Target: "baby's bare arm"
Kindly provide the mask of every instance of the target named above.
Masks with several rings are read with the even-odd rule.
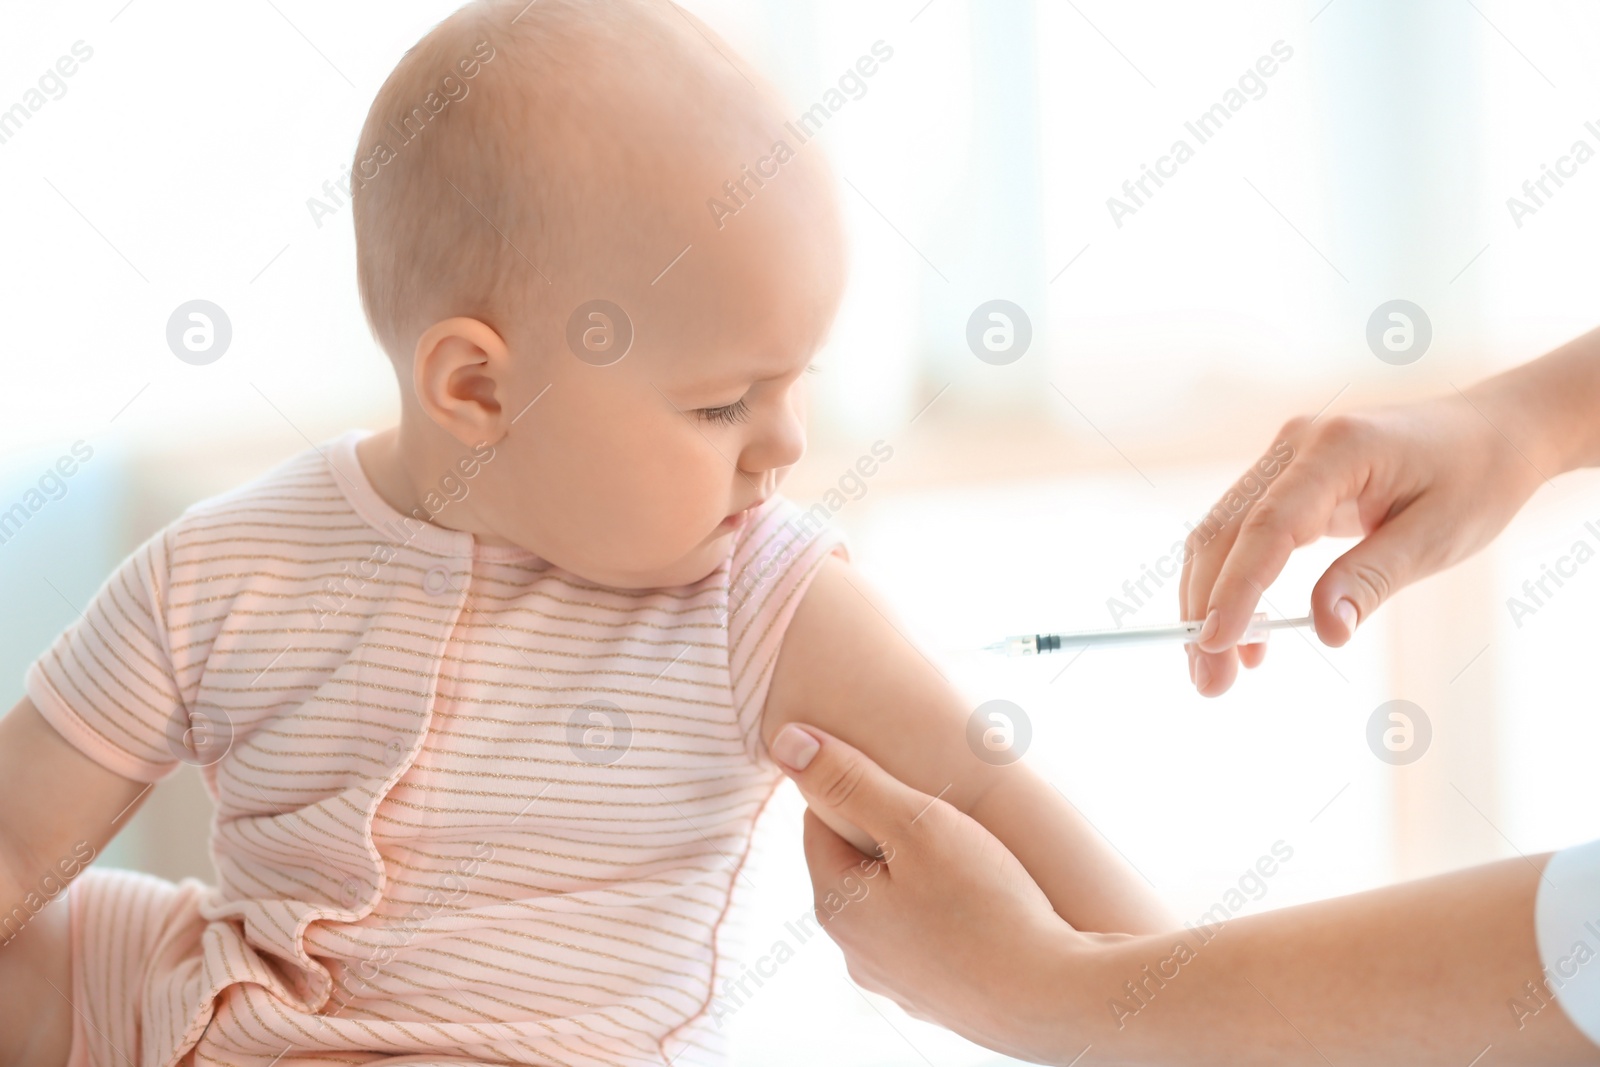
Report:
[[[0,1065],[64,1063],[70,1042],[72,1017],[67,915],[64,902],[46,905],[116,833],[143,797],[144,786],[107,771],[68,744],[25,697],[0,723],[0,910]]]
[[[1064,919],[1081,931],[1137,933],[1171,929],[1177,925],[1153,890],[1055,788],[1022,763],[995,767],[981,760],[967,747],[966,730],[971,708],[931,663],[898,632],[857,573],[844,561],[830,556],[808,590],[785,635],[763,717],[762,736],[767,743],[788,723],[810,723],[859,748],[904,782],[931,796],[937,795],[982,823],[1018,857]],[[833,828],[865,850],[872,844],[855,828],[838,826]]]

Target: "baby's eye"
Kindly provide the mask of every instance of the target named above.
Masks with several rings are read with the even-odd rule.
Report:
[[[748,417],[749,409],[744,399],[742,398],[731,404],[713,408],[698,409],[698,413],[704,421],[725,425],[744,421]]]

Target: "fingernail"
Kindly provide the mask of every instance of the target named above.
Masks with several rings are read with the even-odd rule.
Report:
[[[776,760],[793,770],[804,770],[809,764],[820,748],[820,744],[816,738],[798,726],[788,725],[774,738],[770,751]]]
[[[1193,644],[1187,644],[1185,647],[1187,655],[1188,666],[1188,670],[1191,679],[1191,683],[1195,683],[1196,661],[1196,652]]]
[[[1355,632],[1358,621],[1358,613],[1354,604],[1347,599],[1340,599],[1335,606],[1334,611],[1337,616],[1345,625],[1350,635]]]
[[[1202,645],[1215,637],[1220,625],[1220,615],[1218,610],[1212,609],[1208,614],[1202,627],[1197,636],[1198,643]]]
[[[1211,669],[1208,661],[1201,656],[1197,661],[1194,673],[1194,679],[1197,689],[1203,691],[1207,688],[1211,679]]]

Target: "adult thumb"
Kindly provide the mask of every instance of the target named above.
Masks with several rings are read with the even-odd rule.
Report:
[[[860,829],[881,845],[901,840],[912,823],[934,800],[899,781],[855,748],[814,727],[789,724],[780,731],[769,747],[771,754],[796,783],[810,808],[824,821],[833,826],[835,818]]]
[[[1423,559],[1431,541],[1440,539],[1439,530],[1430,529],[1424,517],[1406,509],[1384,523],[1334,562],[1312,590],[1312,612],[1319,638],[1332,648],[1347,644],[1360,622],[1366,621],[1391,595],[1425,574]]]

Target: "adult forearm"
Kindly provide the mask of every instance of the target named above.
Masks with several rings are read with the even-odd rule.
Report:
[[[1507,438],[1528,456],[1546,477],[1585,467],[1600,466],[1600,329],[1596,329],[1536,359],[1469,388],[1467,395]]]
[[[1064,1063],[1092,1043],[1095,1062],[1146,1064],[1467,1065],[1492,1045],[1494,1064],[1578,1063],[1600,1061],[1600,1053],[1574,1029],[1544,982],[1534,932],[1534,903],[1545,858],[1515,860],[1379,890],[1234,920],[1216,927],[1070,948],[1055,964],[1060,994],[1053,1005],[1062,1020],[1053,1056]]]

